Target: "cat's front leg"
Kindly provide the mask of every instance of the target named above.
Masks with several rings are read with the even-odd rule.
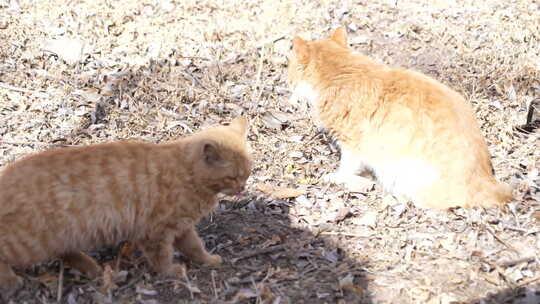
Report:
[[[328,182],[332,182],[337,184],[346,183],[350,178],[355,176],[365,170],[365,165],[361,160],[353,151],[346,147],[340,144],[341,150],[341,155],[339,167],[336,172],[328,174],[323,178]]]
[[[343,184],[349,191],[358,192],[366,192],[372,189],[374,183],[371,179],[357,175],[365,172],[367,168],[365,164],[361,159],[361,158],[348,148],[341,146],[341,158],[339,167],[337,171],[326,175],[322,178],[325,182],[337,184]]]
[[[186,267],[182,264],[173,263],[173,258],[174,250],[173,246],[174,236],[172,233],[166,233],[166,235],[159,236],[138,241],[137,243],[139,247],[143,252],[153,270],[161,274],[177,277],[186,278]]]
[[[188,229],[181,235],[176,238],[174,243],[174,247],[184,254],[187,258],[195,262],[203,264],[212,265],[216,265],[221,264],[222,258],[218,255],[213,255],[207,252],[202,241],[198,235],[196,231],[194,226],[192,226]]]

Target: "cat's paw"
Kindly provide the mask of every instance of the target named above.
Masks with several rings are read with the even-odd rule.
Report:
[[[165,275],[177,278],[185,278],[187,277],[187,273],[186,268],[184,264],[172,264],[164,273]]]
[[[221,256],[217,255],[213,254],[215,255],[208,255],[208,256],[203,262],[203,264],[209,265],[213,266],[218,265],[222,263],[222,259]]]
[[[368,178],[362,176],[354,175],[347,175],[343,174],[338,171],[338,172],[331,173],[324,176],[323,179],[326,183],[340,184],[344,185],[347,190],[351,192],[365,193],[373,189],[375,182]]]
[[[334,173],[330,173],[323,176],[322,180],[327,183],[336,184],[343,184],[345,183],[347,179],[344,175],[339,172],[332,172]]]
[[[23,279],[20,277],[16,275],[9,275],[11,276],[6,276],[1,278],[0,281],[0,294],[6,301],[20,289],[23,287],[24,283]]]
[[[88,265],[88,268],[83,271],[87,277],[91,279],[95,279],[99,277],[103,274],[103,270],[100,265],[95,264],[93,265]]]

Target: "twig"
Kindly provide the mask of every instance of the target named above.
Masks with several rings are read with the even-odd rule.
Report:
[[[196,56],[176,56],[177,58],[186,59],[196,59],[208,61],[211,61],[212,59],[204,57]]]
[[[531,283],[533,283],[537,281],[540,281],[540,276],[538,276],[527,280],[525,280],[522,282],[516,285],[516,287],[522,287]]]
[[[59,263],[60,263],[60,267],[58,283],[57,296],[57,303],[61,303],[62,297],[63,284],[64,272],[64,264],[62,260],[60,260]]]
[[[247,279],[235,280],[229,280],[228,283],[233,285],[237,285],[246,284],[254,282],[259,282],[262,280],[259,278],[254,279],[254,278],[250,276],[251,277],[245,278]]]
[[[0,141],[0,145],[39,145],[61,146],[76,146],[78,145],[64,144],[53,143],[43,142],[28,141],[26,142],[16,142],[4,141]]]
[[[244,57],[250,54],[252,54],[257,50],[269,44],[273,44],[281,40],[286,38],[286,35],[281,35],[265,41],[260,44],[252,49],[246,52],[237,55],[224,61],[222,61],[222,64],[226,64],[235,63],[239,58]]]
[[[34,145],[45,145],[48,143],[36,142],[30,142],[32,141],[26,142],[16,142],[0,141],[0,145]]]
[[[242,279],[238,279],[234,278],[227,281],[229,284],[236,285],[252,283],[256,287],[255,283],[264,283],[270,277],[273,275],[273,272],[269,270],[267,273],[264,278],[258,277],[254,278],[253,276],[249,276],[248,278]],[[284,280],[279,280],[282,281]]]
[[[531,257],[527,257],[517,260],[509,261],[497,263],[498,265],[507,267],[523,263],[528,263],[536,261],[538,259],[534,256],[529,256]]]
[[[261,51],[261,54],[257,70],[256,82],[258,85],[258,90],[257,95],[254,99],[253,101],[257,104],[259,104],[260,98],[261,97],[263,92],[262,83],[262,76],[261,78],[265,55],[265,49],[264,44]]]
[[[214,297],[216,301],[218,299],[217,288],[216,290],[215,275],[215,270],[213,270],[211,272],[212,286],[214,293]]]
[[[119,293],[131,287],[137,283],[143,278],[145,273],[143,271],[140,275],[130,281],[130,282],[123,286],[117,289],[116,292]]]
[[[364,234],[350,233],[343,232],[329,231],[324,231],[318,234],[323,235],[337,235],[342,236],[359,237],[371,237],[369,236]]]
[[[509,226],[504,228],[510,230],[520,232],[526,233],[525,234],[524,236],[529,236],[527,235],[535,234],[540,232],[540,230],[528,230],[516,227],[513,227]]]
[[[186,274],[185,281],[186,279],[186,284],[185,284],[181,282],[180,283],[184,285],[185,285],[185,286],[188,290],[190,294],[190,296],[192,300],[194,299],[194,295],[192,290],[192,286],[188,276]]]
[[[189,72],[188,73],[187,68],[182,74],[184,77],[189,78],[192,82],[192,84],[196,84],[198,85],[205,90],[208,90],[196,77]]]
[[[535,230],[537,231],[530,231],[526,234],[524,235],[527,236],[533,234],[535,234],[540,233],[540,230]]]
[[[500,283],[499,285],[498,281],[493,280],[490,276],[481,272],[478,274],[485,280],[489,283],[493,284],[495,286],[500,286]]]
[[[515,252],[519,254],[519,251],[515,248],[508,244],[498,236],[495,233],[490,227],[486,226],[485,225],[486,230],[498,241],[509,249],[514,251]]]
[[[237,261],[249,258],[255,256],[263,254],[273,253],[274,252],[283,250],[287,247],[283,244],[282,245],[278,245],[262,249],[252,251],[237,258],[233,259],[232,258],[232,263],[236,263]]]
[[[48,94],[44,92],[26,89],[24,88],[15,87],[7,84],[3,82],[0,82],[0,87],[6,89],[11,90],[17,92],[35,94],[39,96],[40,97],[44,97],[42,98],[48,97]]]
[[[529,231],[525,229],[520,228],[516,227],[509,226],[505,227],[504,228],[506,229],[519,232],[528,233],[529,233]]]
[[[516,284],[514,281],[507,277],[504,271],[500,266],[496,265],[493,266],[495,266],[495,270],[497,271],[499,275],[503,280],[509,288],[513,289],[516,288]]]
[[[203,89],[210,92],[212,91],[202,83],[196,76],[191,73],[186,69],[181,73],[184,77],[189,79],[191,80],[193,85],[197,85],[201,87]],[[229,99],[235,99],[239,100],[239,98],[234,98],[230,96],[226,96],[220,93],[218,87],[213,87],[214,91],[213,93],[220,97],[223,101]]]

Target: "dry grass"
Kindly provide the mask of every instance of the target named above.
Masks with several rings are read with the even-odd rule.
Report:
[[[207,269],[192,265],[189,272],[190,282],[164,280],[147,272],[147,265],[123,247],[120,260],[114,259],[117,250],[99,251],[95,256],[112,267],[102,281],[90,282],[68,268],[60,277],[55,261],[20,273],[25,274],[27,286],[14,302],[53,303],[58,298],[67,303],[111,302],[120,303],[236,303],[441,303],[462,302],[511,303],[533,299],[540,275],[540,194],[539,183],[540,153],[538,132],[527,135],[513,132],[513,128],[525,122],[527,106],[540,95],[540,2],[536,1],[282,1],[88,1],[20,1],[20,10],[14,1],[0,1],[0,165],[52,146],[89,144],[123,138],[139,138],[157,142],[176,138],[205,126],[227,120],[241,113],[248,113],[252,123],[250,138],[257,162],[246,196],[223,204],[214,216],[199,227],[209,246],[228,260],[221,268]],[[456,88],[472,102],[488,142],[498,177],[514,186],[517,200],[505,210],[457,210],[447,213],[423,211],[394,201],[378,189],[362,194],[348,193],[318,181],[319,177],[335,168],[338,154],[312,124],[304,110],[289,106],[285,70],[292,35],[318,39],[338,24],[348,24],[352,47],[388,64],[418,69]],[[259,184],[303,189],[306,193],[296,198],[274,199]]]

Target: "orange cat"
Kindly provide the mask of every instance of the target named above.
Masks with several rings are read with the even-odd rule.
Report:
[[[0,290],[4,296],[8,296],[22,285],[22,280],[12,271],[11,266],[23,267],[55,257],[61,257],[68,263],[92,277],[98,276],[102,268],[91,258],[80,251],[117,243],[123,240],[133,240],[142,250],[150,265],[156,272],[177,276],[185,276],[185,265],[173,263],[173,248],[180,250],[186,257],[197,262],[213,265],[221,263],[221,257],[207,252],[195,229],[195,224],[212,210],[217,202],[216,197],[218,193],[233,194],[243,190],[251,169],[251,161],[246,148],[247,119],[241,117],[236,119],[228,126],[217,126],[177,141],[159,144],[130,141],[122,141],[88,146],[56,149],[27,157],[6,167],[0,175]]]
[[[423,74],[405,69],[393,69],[354,52],[348,46],[345,28],[339,27],[329,39],[314,41],[306,41],[298,37],[293,39],[293,50],[289,62],[289,82],[294,89],[293,98],[300,97],[308,99],[313,106],[315,118],[327,129],[335,135],[341,148],[341,160],[339,170],[327,177],[334,182],[352,185],[361,178],[358,174],[366,170],[371,171],[384,188],[398,196],[412,200],[416,206],[424,208],[445,209],[453,207],[498,206],[512,199],[511,188],[495,180],[488,150],[470,105],[462,96],[450,88]]]

